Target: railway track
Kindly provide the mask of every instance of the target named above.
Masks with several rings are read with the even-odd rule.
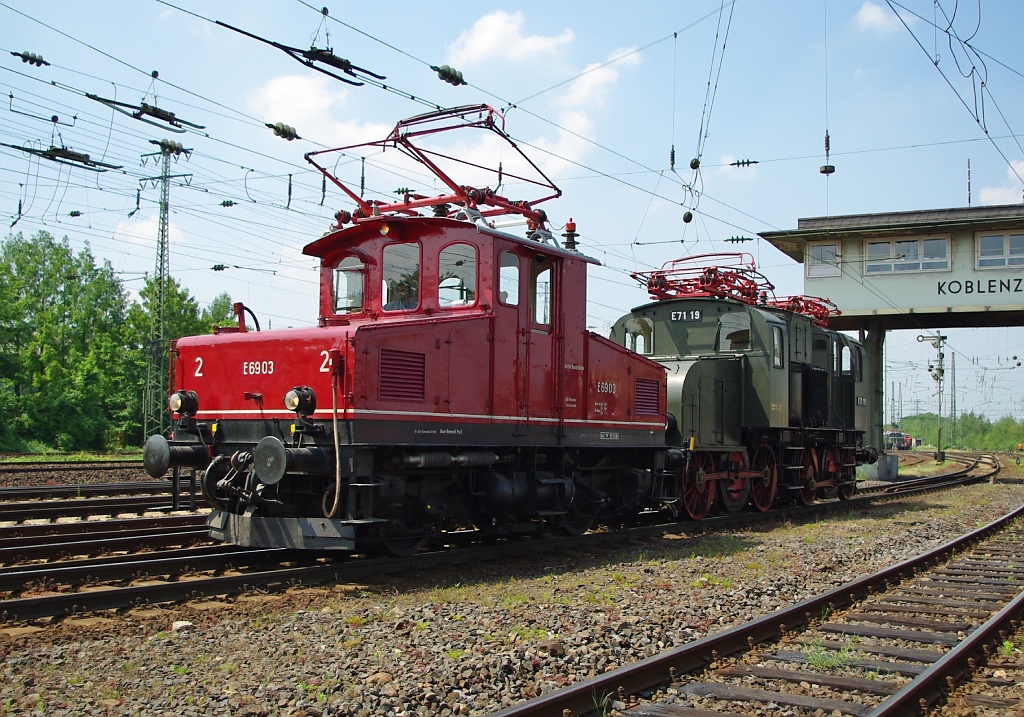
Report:
[[[172,602],[200,597],[225,596],[256,588],[271,589],[290,585],[359,580],[376,576],[566,550],[586,549],[636,539],[645,539],[669,533],[698,533],[729,530],[762,518],[751,513],[726,514],[697,523],[671,523],[565,537],[450,548],[403,558],[370,559],[346,554],[322,558],[284,550],[252,550],[226,546],[201,546],[187,550],[165,551],[158,548],[205,540],[205,528],[196,524],[203,516],[181,516],[178,524],[160,522],[145,527],[136,521],[123,521],[107,535],[60,536],[63,526],[83,526],[83,522],[37,526],[13,526],[8,530],[59,531],[33,543],[31,536],[6,546],[0,541],[0,557],[53,560],[55,556],[94,555],[99,551],[130,550],[133,543],[147,546],[155,552],[77,561],[74,565],[67,561],[0,568],[0,582],[10,594],[0,602],[0,621],[21,621],[89,611],[126,608],[142,603]],[[845,501],[832,501],[774,511],[771,517],[795,520],[890,500],[907,494],[880,491]],[[968,480],[981,480],[988,472],[965,478],[964,471],[977,471],[980,464],[972,464],[944,483],[916,485],[909,493],[929,491]],[[35,585],[40,581],[59,592],[21,597],[18,580],[23,585]],[[80,591],[88,583],[89,591]]]
[[[970,678],[1014,629],[1024,609],[1024,529],[1020,526],[1024,506],[1001,519],[923,555],[758,619],[496,713],[495,717],[556,717],[617,711],[630,717],[713,717],[761,714],[772,705],[810,714],[835,714],[876,717],[919,714]],[[1020,706],[1013,700],[962,695],[962,703],[1009,709]]]

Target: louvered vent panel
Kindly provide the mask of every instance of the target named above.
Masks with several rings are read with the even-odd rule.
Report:
[[[659,415],[659,383],[654,380],[637,378],[635,388],[635,415]]]
[[[381,349],[380,354],[379,379],[379,397],[383,400],[423,401],[425,397],[425,355],[420,353],[386,349]]]

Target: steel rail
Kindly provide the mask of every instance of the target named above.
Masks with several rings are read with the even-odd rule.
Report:
[[[73,498],[98,496],[150,494],[159,493],[168,495],[172,492],[173,482],[161,480],[62,485],[22,486],[12,486],[0,487],[0,501],[19,501],[44,497],[57,498]]]
[[[190,526],[194,527],[206,525],[206,514],[191,514],[189,515],[164,515],[149,517],[106,520],[85,520],[73,522],[34,524],[22,524],[6,526],[0,526],[0,547],[21,543],[8,543],[8,541],[37,537],[44,539],[49,536],[94,535],[98,533],[161,527],[169,528]]]
[[[42,535],[10,537],[0,540],[0,551],[14,549],[53,546],[70,543],[92,543],[102,548],[104,542],[118,539],[165,535],[187,531],[205,531],[204,523],[194,523],[158,525],[121,529],[113,528],[85,533],[57,533]]]
[[[20,591],[37,582],[48,584],[75,586],[99,580],[112,581],[139,579],[153,576],[178,575],[186,571],[211,571],[232,568],[271,565],[293,557],[293,553],[284,548],[245,550],[218,545],[148,554],[143,560],[138,555],[132,560],[125,559],[99,564],[89,561],[81,561],[81,565],[31,566],[19,571],[0,572],[0,591]],[[12,604],[8,601],[0,604],[6,610]],[[41,596],[27,599],[43,599]]]
[[[137,496],[125,498],[95,498],[76,500],[38,501],[29,501],[13,503],[0,503],[0,521],[9,521],[18,522],[35,519],[53,519],[63,517],[79,517],[95,515],[116,515],[124,513],[136,513],[148,511],[170,511],[173,507],[169,504],[170,496]]]
[[[189,541],[211,542],[208,530],[204,527],[183,527],[174,529],[145,530],[140,534],[101,538],[90,536],[88,540],[63,541],[48,543],[37,543],[0,548],[0,563],[10,564],[35,559],[54,560],[66,556],[81,556],[94,555],[99,552],[107,552],[123,550],[139,550],[143,548],[158,548],[184,544]]]
[[[0,567],[0,577],[12,574],[48,573],[52,571],[66,569],[80,569],[87,571],[92,568],[101,568],[107,565],[120,564],[131,562],[190,556],[200,556],[209,553],[227,554],[234,552],[245,552],[253,549],[232,545],[219,543],[192,547],[157,551],[140,554],[121,554],[81,559],[63,560],[58,562],[38,563]],[[9,589],[18,589],[17,585]]]
[[[1024,515],[1024,505],[1012,512],[980,528],[921,555],[752,621],[723,631],[688,644],[494,713],[491,717],[561,717],[591,712],[601,695],[616,694],[621,688],[627,694],[634,694],[668,682],[673,671],[690,672],[706,667],[712,660],[712,653],[725,656],[748,650],[750,642],[758,643],[783,637],[790,629],[807,625],[809,615],[821,615],[823,610],[846,607],[867,596],[876,589],[885,589],[886,581],[894,581],[913,575],[915,570],[946,559],[954,553],[999,531],[1013,520]]]
[[[189,580],[186,588],[179,584],[136,586],[34,598],[28,602],[0,602],[0,620],[26,620],[92,610],[120,609],[144,602],[173,602],[200,596],[223,596],[249,589],[298,583],[321,583],[333,580],[351,580],[384,574],[400,573],[488,560],[530,556],[555,551],[597,547],[606,544],[655,537],[669,532],[695,534],[749,524],[757,515],[749,513],[735,513],[693,523],[676,523],[638,527],[612,532],[598,532],[576,537],[563,537],[494,546],[477,546],[424,553],[406,558],[368,559],[352,559],[347,555],[333,557],[338,562],[239,575]],[[768,519],[790,520],[839,511],[935,490],[935,487],[921,487],[903,494],[884,494],[866,495],[846,501],[830,501],[786,508],[767,514]],[[799,624],[790,618],[790,624]]]
[[[943,696],[949,677],[955,683],[961,682],[971,671],[970,661],[987,646],[1002,643],[1001,633],[1024,613],[1024,591],[982,625],[973,631],[953,649],[937,661],[901,690],[870,713],[867,717],[897,717],[918,714],[923,703],[932,704]]]

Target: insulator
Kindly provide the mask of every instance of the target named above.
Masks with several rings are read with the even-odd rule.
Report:
[[[403,195],[412,194],[412,189],[405,187],[401,187],[394,190],[394,193],[398,195]]]
[[[161,139],[158,144],[163,154],[170,154],[179,155],[186,151],[181,143],[171,140]]]
[[[828,131],[826,129],[824,144],[826,156],[830,153],[830,139]]]
[[[340,210],[334,215],[337,222],[338,226],[341,226],[348,222],[352,220],[352,214],[344,210]]]
[[[694,158],[690,160],[689,166],[693,170],[697,170],[700,165],[700,158]]]
[[[454,86],[458,86],[467,84],[463,78],[462,72],[454,69],[447,65],[443,65],[439,67],[435,66],[430,66],[437,74],[440,79]]]
[[[212,271],[218,272],[225,271],[227,267],[223,264],[216,264],[211,267]]]
[[[69,214],[70,217],[80,217],[82,213],[78,210],[72,210]]]
[[[266,126],[273,131],[275,135],[290,141],[301,138],[297,134],[295,128],[281,122],[278,122],[274,124],[266,123]]]
[[[674,172],[675,158],[675,149],[673,145],[670,150],[670,170]]]
[[[21,58],[23,62],[40,67],[44,65],[50,66],[50,63],[44,60],[42,56],[26,51],[20,53],[12,52],[9,54]]]
[[[232,200],[225,200],[221,202],[221,206],[224,207],[231,207],[236,205],[236,203]]]
[[[757,160],[741,159],[743,160],[737,160],[731,163],[730,162],[730,166],[743,167],[747,167],[759,163]]]

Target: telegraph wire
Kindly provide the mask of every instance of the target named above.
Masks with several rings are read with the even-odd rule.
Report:
[[[920,17],[894,0],[885,0],[890,8],[900,21],[922,51],[928,56],[931,63],[981,129],[999,155],[1001,156],[1010,170],[1024,186],[1024,179],[1002,149],[995,141],[989,133],[984,117],[984,97],[986,89],[991,98],[991,90],[987,88],[986,79],[981,79],[982,85],[982,105],[979,111],[977,91],[972,80],[972,86],[975,90],[975,109],[971,109],[967,102],[944,72],[940,68],[901,14],[895,8],[900,7],[916,17]],[[954,37],[964,47],[976,53],[975,49],[967,42],[961,40],[952,30],[952,22],[947,30],[938,29],[949,37],[951,48]],[[971,72],[965,76],[959,66],[959,62],[955,60],[958,69],[965,79],[970,79],[978,71],[972,60]],[[1012,129],[1007,127],[1013,135]]]

